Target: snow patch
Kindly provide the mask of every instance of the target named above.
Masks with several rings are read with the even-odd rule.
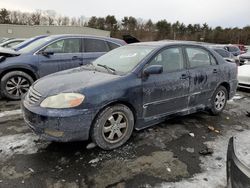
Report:
[[[0,118],[7,117],[8,116],[21,115],[22,111],[21,113],[21,109],[17,109],[19,110],[5,111],[0,113]]]
[[[194,175],[192,178],[183,180],[179,182],[172,182],[164,183],[157,187],[170,188],[203,188],[226,187],[226,158],[228,143],[230,137],[234,136],[245,139],[245,141],[249,143],[250,131],[246,129],[246,131],[239,133],[240,132],[230,131],[225,135],[221,136],[217,139],[213,141],[206,142],[205,144],[207,144],[209,148],[213,148],[214,152],[213,156],[200,157],[201,161],[201,165],[200,165],[203,171],[202,173]],[[240,151],[244,151],[244,148],[242,144],[237,146],[239,150]],[[242,156],[248,157],[250,156],[245,154]]]
[[[15,154],[30,154],[37,153],[39,149],[41,149],[47,147],[48,143],[45,142],[41,143],[38,142],[39,138],[39,137],[32,133],[27,133],[25,134],[19,134],[4,136],[0,137],[0,144],[1,142],[0,149],[0,159],[5,161],[6,160]]]

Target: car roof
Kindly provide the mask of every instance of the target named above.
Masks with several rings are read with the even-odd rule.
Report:
[[[78,37],[93,38],[99,39],[110,40],[121,41],[125,42],[123,40],[115,38],[102,36],[91,35],[75,34],[61,34],[57,35],[51,35],[47,36],[54,39],[56,38],[60,39],[58,38],[71,37]]]
[[[203,43],[192,41],[176,41],[165,40],[161,41],[156,41],[148,42],[144,42],[129,44],[131,46],[150,46],[159,47],[159,48],[161,47],[173,45],[190,45],[200,47],[205,47],[205,43]]]

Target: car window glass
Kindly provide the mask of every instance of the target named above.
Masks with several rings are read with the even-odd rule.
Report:
[[[111,42],[107,42],[110,49],[111,50],[115,49],[116,48],[120,47],[120,46],[116,44]]]
[[[170,72],[183,69],[184,67],[184,63],[183,59],[182,52],[181,48],[170,48],[164,50],[157,55],[156,56],[149,64],[150,65],[162,65],[163,67],[163,71],[166,72]]]
[[[53,43],[47,46],[44,51],[50,51],[56,53],[79,53],[80,51],[80,39],[63,39],[65,40],[60,40]]]
[[[209,53],[206,51],[202,49],[198,48],[186,48],[186,50],[188,58],[190,65],[190,67],[194,67],[207,66],[211,64],[210,61]]]
[[[109,51],[108,47],[105,41],[96,39],[86,39],[84,40],[85,52],[105,52]]]

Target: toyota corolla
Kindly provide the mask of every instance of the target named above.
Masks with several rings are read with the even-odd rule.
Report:
[[[34,132],[47,140],[64,142],[90,139],[100,147],[107,150],[119,147],[129,139],[134,129],[139,130],[153,125],[165,120],[171,115],[184,115],[207,109],[214,115],[218,114],[225,108],[227,100],[235,94],[237,86],[237,69],[236,64],[228,63],[214,51],[200,45],[189,43],[149,42],[128,45],[114,50],[99,58],[89,65],[53,74],[40,79],[34,83],[22,101],[22,108],[25,121]]]

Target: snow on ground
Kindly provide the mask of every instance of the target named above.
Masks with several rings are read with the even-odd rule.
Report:
[[[7,117],[8,116],[21,115],[21,109],[17,109],[19,110],[5,111],[0,113],[0,118]]]
[[[47,145],[46,141],[41,144],[39,144],[39,137],[32,133],[27,133],[25,134],[17,134],[4,136],[0,137],[0,160],[4,161],[6,160],[15,154],[31,154],[35,153],[39,151],[39,149],[45,148]]]
[[[207,142],[208,147],[214,148],[214,153],[212,156],[200,157],[201,161],[202,161],[201,166],[203,172],[195,175],[194,177],[187,180],[183,180],[179,182],[164,183],[158,187],[167,188],[217,188],[226,187],[226,157],[229,138],[233,136],[240,138],[242,142],[249,143],[250,134],[250,130],[246,130],[242,132],[229,131],[226,135],[221,136],[213,141]],[[244,144],[237,144],[238,151],[241,151],[241,158],[245,157],[245,160],[249,159],[250,154],[243,152],[246,147],[249,149],[250,147],[248,143],[248,147]],[[248,162],[249,165],[249,160]]]

